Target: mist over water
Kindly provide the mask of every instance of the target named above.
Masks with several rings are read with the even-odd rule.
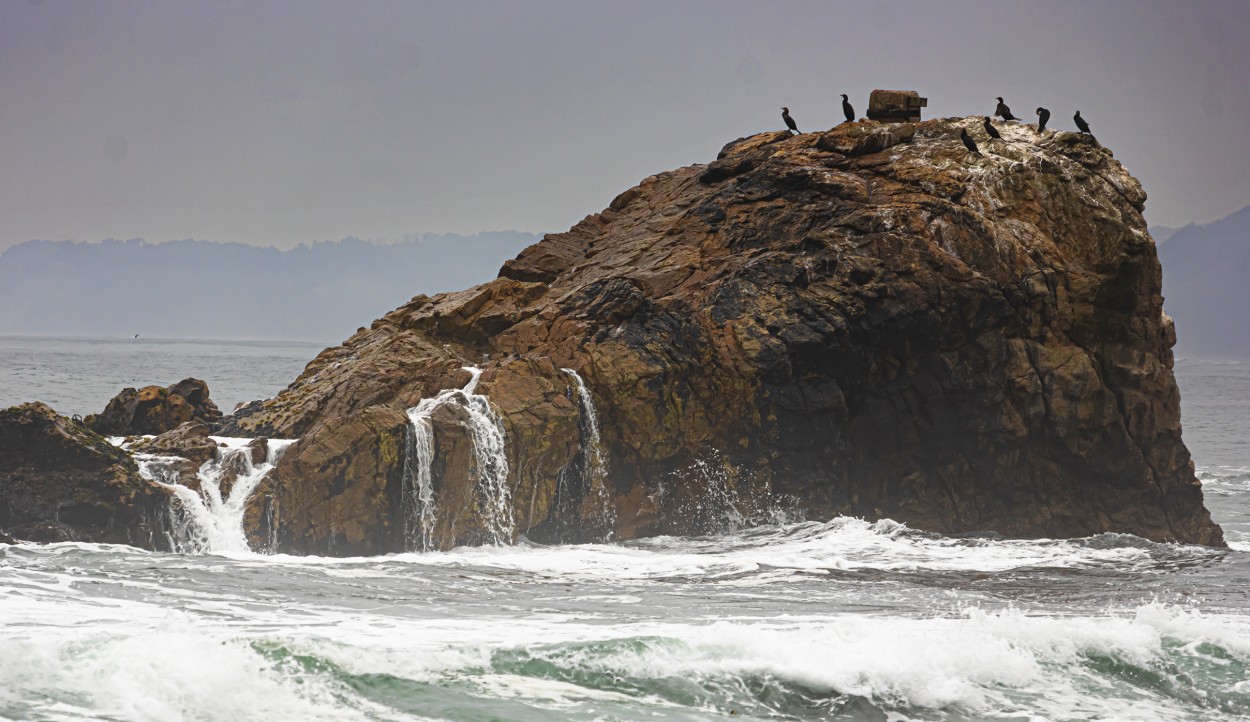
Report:
[[[789,522],[698,537],[565,546],[493,546],[349,559],[260,555],[243,551],[213,554],[163,554],[105,545],[0,546],[0,719],[23,720],[493,720],[1242,720],[1250,716],[1250,453],[1246,454],[1250,368],[1182,360],[1177,367],[1183,395],[1186,440],[1196,456],[1209,507],[1228,533],[1232,550],[1152,543],[1129,535],[1032,541],[943,537],[887,521]],[[0,374],[0,398],[23,394]],[[78,342],[78,353],[95,358],[92,342]],[[208,374],[209,387],[237,394]]]

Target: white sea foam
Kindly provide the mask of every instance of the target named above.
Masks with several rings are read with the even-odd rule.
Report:
[[[367,675],[440,689],[474,689],[466,700],[512,700],[585,720],[607,704],[616,719],[712,717],[794,692],[817,700],[855,694],[890,712],[893,719],[930,719],[924,710],[1037,719],[1198,719],[1188,694],[1247,696],[1240,677],[1218,680],[1219,669],[1250,664],[1250,614],[1217,615],[1156,603],[1022,609],[959,605],[975,596],[948,585],[951,604],[936,608],[922,585],[907,592],[898,582],[850,585],[849,593],[880,605],[877,614],[838,611],[846,585],[834,580],[796,587],[782,575],[748,596],[715,587],[726,570],[766,565],[772,547],[791,563],[828,563],[831,557],[917,554],[948,569],[962,552],[968,569],[1049,559],[1061,569],[1100,569],[1110,551],[1075,542],[965,543],[915,534],[895,525],[842,520],[826,525],[806,524],[722,537],[656,540],[632,546],[505,547],[351,560],[175,557],[99,545],[59,545],[0,556],[0,619],[0,718],[245,719],[412,719],[408,714],[352,690],[341,675]],[[1133,674],[1159,677],[1156,686],[1139,686]],[[516,718],[492,708],[464,714]],[[661,580],[674,572],[692,575],[680,584]],[[1203,719],[1237,718],[1214,711]],[[690,689],[703,701],[691,707]]]
[[[373,718],[362,699],[351,705],[343,704],[343,690],[289,664],[282,664],[259,655],[246,641],[179,625],[125,636],[103,633],[81,634],[71,638],[0,638],[0,701],[6,708],[23,710],[25,717],[39,719],[120,719],[144,721],[277,719],[302,720],[365,720]]]
[[[142,454],[135,455],[141,475],[169,488],[174,494],[171,512],[171,539],[175,549],[189,553],[251,554],[243,524],[247,502],[260,483],[276,465],[284,451],[298,440],[292,439],[268,439],[266,445],[266,459],[258,465],[252,461],[250,445],[254,438],[209,437],[219,444],[215,457],[201,465],[198,471],[199,491],[189,488],[179,482],[177,467],[183,460],[177,457]],[[235,477],[227,493],[221,484],[228,473]]]
[[[915,533],[892,521],[868,522],[850,517],[823,523],[811,522],[755,529],[742,534],[686,540],[661,537],[623,545],[577,545],[553,547],[460,548],[444,553],[402,557],[420,565],[475,565],[578,578],[644,578],[682,576],[726,576],[767,569],[819,571],[849,570],[998,572],[1027,568],[1066,568],[1115,567],[1151,561],[1151,543],[1125,536],[1127,543],[1117,544],[1111,536],[1104,545],[1092,540],[1004,540],[962,539]],[[1207,554],[1202,548],[1192,548],[1195,555]]]
[[[1169,675],[1177,654],[1199,661],[1203,642],[1217,644],[1240,663],[1250,662],[1250,630],[1244,620],[1217,619],[1186,610],[1148,605],[1122,614],[1096,617],[1037,617],[1018,612],[986,613],[974,609],[955,617],[920,619],[831,616],[793,622],[687,624],[641,623],[611,628],[536,620],[448,620],[391,626],[344,623],[297,638],[261,638],[255,643],[326,661],[352,675],[386,675],[435,685],[469,674],[484,694],[523,693],[561,705],[591,700],[621,700],[619,695],[571,683],[520,677],[498,657],[543,660],[556,670],[604,676],[642,688],[676,678],[713,691],[738,689],[746,680],[770,680],[823,696],[858,695],[884,708],[1017,715],[1027,710],[1050,719],[1188,719],[1183,701],[1164,691],[1143,691],[1094,671],[1099,659]],[[253,718],[263,712],[284,719],[363,718],[366,704],[352,697],[346,706],[335,685],[293,664],[282,664],[257,654],[254,645],[218,630],[160,629],[121,637],[83,640],[1,640],[0,684],[12,697],[34,689],[57,689],[89,700],[85,708],[132,719],[205,719]],[[1175,685],[1183,686],[1186,678],[1175,673]]]

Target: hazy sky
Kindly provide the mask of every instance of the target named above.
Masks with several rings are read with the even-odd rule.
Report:
[[[829,128],[840,119],[839,93],[848,92],[861,116],[872,88],[916,89],[930,100],[925,117],[991,113],[997,94],[1030,121],[1038,104],[1053,110],[1052,127],[1072,129],[1072,111],[1080,109],[1097,135],[1147,186],[1149,223],[1173,226],[1216,219],[1250,202],[1250,2],[1108,0],[1104,2],[758,2],[592,2],[357,2],[184,0],[83,2],[0,1],[0,249],[29,239],[190,238],[279,245],[350,236],[391,240],[417,232],[472,232],[491,229],[563,230],[651,173],[713,158],[725,141],[780,126],[779,106],[788,105],[802,130]]]

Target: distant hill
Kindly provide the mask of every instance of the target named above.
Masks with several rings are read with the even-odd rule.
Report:
[[[1225,218],[1206,225],[1190,225],[1177,230],[1159,249],[1163,272],[1164,309],[1176,320],[1178,341],[1176,354],[1183,356],[1230,358],[1250,358],[1250,326],[1246,321],[1250,308],[1250,285],[1246,282],[1250,269],[1250,205]]]
[[[1164,226],[1152,226],[1147,229],[1156,245],[1161,245],[1171,238],[1180,229]]]
[[[512,230],[471,235],[432,235],[394,244],[377,244],[356,239],[316,243],[282,251],[269,247],[187,240],[153,244],[138,239],[97,243],[33,241],[14,246],[0,255],[0,335],[127,336],[138,334],[151,337],[339,341],[417,294],[462,289],[494,278],[502,264],[540,237]]]

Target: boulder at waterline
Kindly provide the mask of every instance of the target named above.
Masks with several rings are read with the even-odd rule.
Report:
[[[60,415],[45,405],[35,402],[0,410],[0,529],[19,539],[42,542],[79,541],[129,544],[150,549],[163,549],[167,543],[162,522],[168,507],[169,491],[141,477],[131,456],[85,426]]]
[[[200,379],[188,378],[167,387],[147,386],[140,389],[126,388],[111,400],[101,414],[87,416],[86,423],[98,433],[114,436],[145,435],[162,434],[192,420],[198,420],[210,425],[221,421],[222,413],[210,399],[207,384]]]
[[[131,452],[159,455],[170,455],[183,457],[199,465],[214,458],[219,444],[210,437],[211,428],[201,420],[194,419],[181,424],[173,429],[152,437],[137,439],[127,447]]]
[[[351,549],[396,549],[395,520],[412,516],[401,502],[416,477],[397,459],[382,465],[304,465],[296,475],[301,445],[329,444],[379,459],[403,426],[398,412],[466,383],[465,365],[483,369],[476,391],[487,396],[507,438],[507,513],[517,536],[533,532],[555,542],[595,538],[594,504],[577,503],[594,485],[573,477],[585,436],[566,367],[583,377],[598,410],[615,537],[707,531],[706,504],[732,507],[736,518],[764,517],[777,499],[788,499],[810,517],[888,517],[922,529],[944,532],[994,531],[1013,537],[1067,537],[1119,531],[1158,540],[1222,545],[1221,529],[1211,521],[1180,433],[1179,394],[1171,371],[1174,330],[1163,312],[1158,258],[1142,217],[1146,193],[1106,149],[1078,134],[1004,126],[1003,140],[976,157],[958,139],[979,117],[899,125],[849,122],[819,134],[764,133],[729,143],[716,161],[651,176],[566,232],[550,235],[505,264],[498,279],[464,291],[413,300],[313,360],[287,391],[225,419],[229,433],[303,438],[279,464],[277,493],[329,498],[335,488],[399,483],[399,493],[370,493],[371,504],[323,505],[314,517],[277,531],[283,549],[325,550],[338,529],[352,527],[361,538]],[[434,432],[432,487],[436,547],[482,539],[486,521],[461,501],[451,510],[437,504],[477,495],[484,460],[461,423]],[[391,409],[386,434],[353,430],[351,443],[324,438],[379,407]]]

